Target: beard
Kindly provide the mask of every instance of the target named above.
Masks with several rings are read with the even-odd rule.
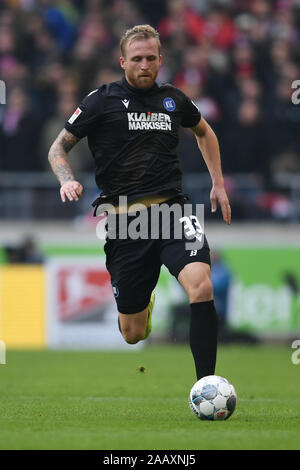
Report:
[[[127,75],[127,81],[134,87],[138,89],[145,90],[152,88],[155,82],[158,72],[156,74],[152,74],[146,77],[136,76],[128,74]]]

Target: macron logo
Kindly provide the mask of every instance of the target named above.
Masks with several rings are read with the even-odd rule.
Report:
[[[128,109],[129,104],[130,100],[126,99],[122,100],[121,100],[125,107]]]

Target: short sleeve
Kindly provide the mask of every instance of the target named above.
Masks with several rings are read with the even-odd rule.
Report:
[[[104,98],[101,92],[98,88],[87,95],[80,104],[65,124],[65,129],[80,139],[88,135],[94,128],[96,123],[98,123],[102,118],[104,106]]]
[[[199,122],[201,118],[201,114],[199,109],[194,102],[185,95],[184,96],[184,97],[182,105],[182,118],[181,123],[182,127],[189,128],[196,126]]]

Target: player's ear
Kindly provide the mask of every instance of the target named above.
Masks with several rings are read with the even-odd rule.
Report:
[[[125,69],[125,59],[122,55],[120,58],[120,64],[121,68]]]

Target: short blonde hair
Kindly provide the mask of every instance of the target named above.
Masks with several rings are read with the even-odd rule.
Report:
[[[120,41],[120,45],[122,56],[125,57],[126,45],[134,40],[140,40],[152,38],[156,39],[158,46],[159,52],[160,54],[161,44],[160,39],[159,32],[151,26],[147,24],[137,25],[126,31],[122,37]]]

